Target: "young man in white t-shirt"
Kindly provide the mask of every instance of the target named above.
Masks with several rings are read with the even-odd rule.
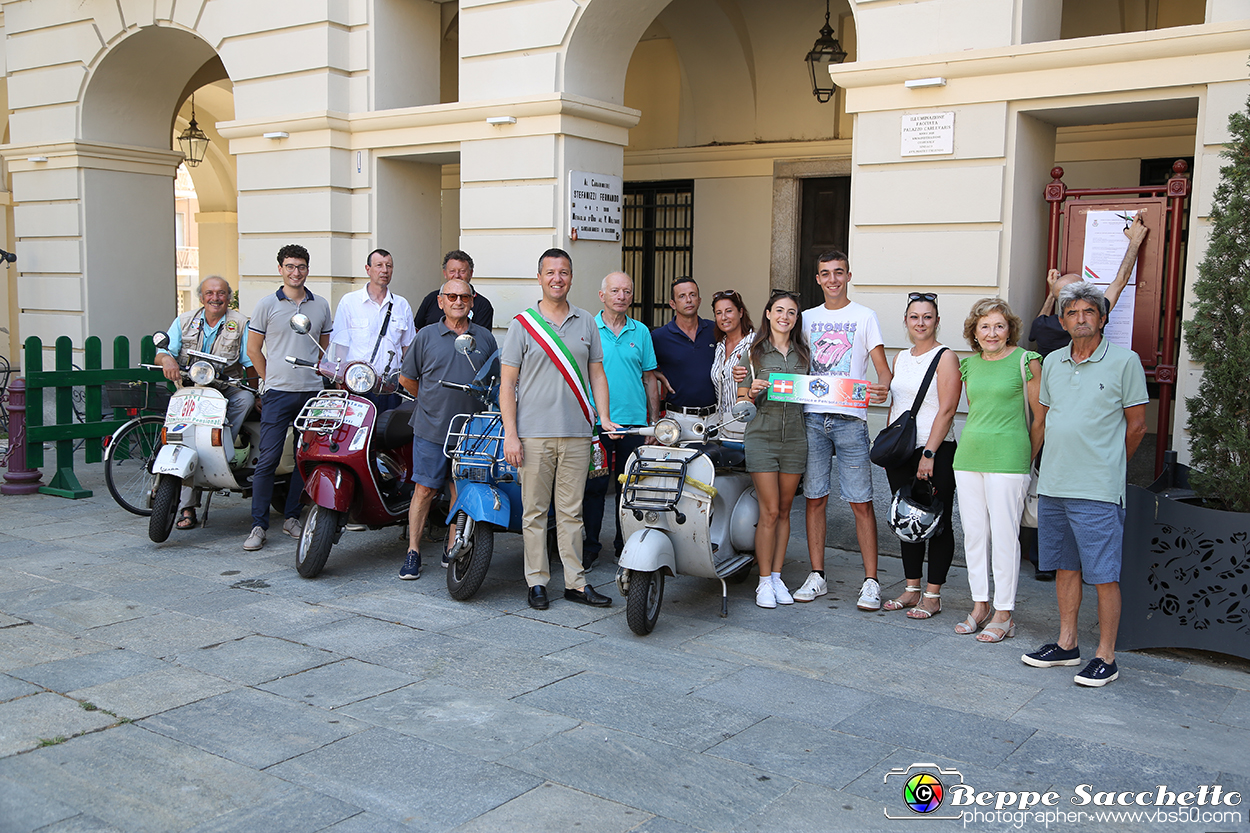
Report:
[[[866,409],[806,405],[804,415],[807,431],[808,457],[803,489],[806,497],[806,531],[812,571],[793,598],[806,603],[828,592],[824,571],[827,502],[831,486],[831,467],[836,454],[841,496],[852,508],[866,577],[856,606],[861,610],[877,610],[881,607],[877,570],[877,525],[872,503],[872,479]],[[872,361],[878,382],[868,385],[869,400],[877,405],[886,402],[892,377],[885,353],[877,316],[871,309],[849,300],[847,292],[852,277],[846,254],[832,250],[819,256],[817,280],[824,294],[825,304],[803,311],[803,321],[811,351],[810,375],[866,379],[868,360]]]

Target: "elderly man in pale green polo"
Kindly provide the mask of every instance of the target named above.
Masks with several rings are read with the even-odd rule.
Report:
[[[1114,652],[1121,610],[1119,582],[1124,527],[1127,461],[1133,455],[1146,432],[1145,409],[1149,400],[1143,368],[1137,354],[1106,341],[1102,331],[1106,318],[1103,293],[1091,283],[1080,282],[1064,287],[1059,296],[1061,322],[1072,339],[1071,344],[1049,355],[1043,365],[1039,396],[1045,420],[1046,449],[1042,461],[1038,487],[1039,570],[1057,570],[1056,591],[1060,616],[1059,639],[1021,657],[1032,667],[1076,666],[1082,661],[1077,641],[1077,620],[1084,581],[1097,587],[1100,642],[1093,658],[1073,680],[1079,685],[1099,688],[1119,677]]]

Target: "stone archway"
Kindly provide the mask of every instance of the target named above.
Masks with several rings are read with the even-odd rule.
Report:
[[[172,148],[174,132],[181,129],[180,111],[193,90],[229,78],[214,49],[194,33],[169,26],[146,26],[114,44],[92,67],[82,92],[78,152],[81,180],[83,259],[84,335],[138,335],[167,325],[176,311],[174,208],[174,177],[181,154]],[[206,159],[207,168],[197,176],[227,214],[233,213],[233,170],[220,142]],[[215,119],[210,106],[197,108],[197,117],[210,128]],[[233,260],[237,262],[237,225],[227,225]]]

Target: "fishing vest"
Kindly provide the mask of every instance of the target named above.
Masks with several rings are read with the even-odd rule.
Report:
[[[186,366],[192,363],[192,359],[188,354],[187,350],[195,350],[222,357],[229,362],[220,374],[227,378],[242,378],[244,374],[241,362],[241,347],[248,319],[237,310],[227,310],[211,350],[204,350],[203,344],[205,332],[204,321],[204,309],[200,309],[180,314],[179,319],[182,335],[182,341],[178,360],[181,365]],[[212,387],[222,388],[223,383],[216,381]]]

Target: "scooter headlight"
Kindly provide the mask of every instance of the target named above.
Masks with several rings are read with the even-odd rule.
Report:
[[[681,436],[681,426],[674,420],[666,417],[660,419],[655,426],[654,436],[657,441],[664,445],[672,445],[678,442]]]
[[[371,366],[363,362],[356,362],[348,366],[344,374],[344,385],[353,393],[362,394],[373,390],[378,380],[378,374]]]
[[[191,380],[195,385],[204,386],[211,384],[216,378],[216,373],[213,367],[209,362],[203,361],[196,361],[191,366],[189,370],[189,376]]]

